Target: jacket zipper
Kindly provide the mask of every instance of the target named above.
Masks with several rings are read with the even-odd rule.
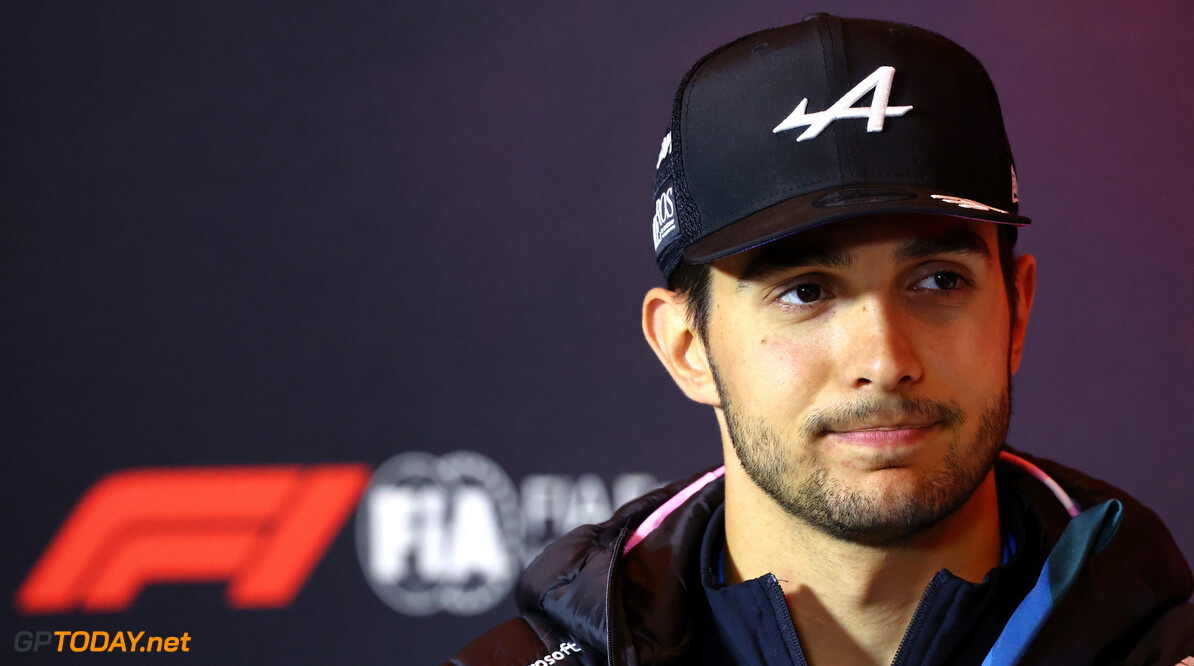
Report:
[[[792,616],[782,589],[774,574],[768,573],[764,585],[773,607],[773,611],[779,616],[779,629],[793,659],[793,666],[809,666],[800,644]]]
[[[606,606],[605,611],[606,631],[607,666],[619,666],[623,663],[620,658],[615,657],[613,630],[613,617],[614,577],[615,569],[622,554],[623,545],[629,533],[628,528],[623,528],[615,541],[610,563],[607,571],[606,586]]]
[[[942,584],[942,579],[941,575],[935,575],[932,579],[922,595],[908,628],[903,637],[892,662],[892,666],[904,666],[908,658],[908,652],[921,632],[931,606],[937,595]]]

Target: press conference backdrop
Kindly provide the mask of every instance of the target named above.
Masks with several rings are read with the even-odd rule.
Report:
[[[0,25],[0,190],[2,305],[3,570],[5,663],[58,662],[75,648],[94,660],[127,661],[145,645],[163,661],[435,664],[514,609],[509,592],[517,570],[546,543],[574,525],[604,519],[622,500],[717,463],[720,449],[711,412],[685,402],[639,337],[641,293],[659,282],[652,256],[650,185],[675,86],[690,62],[721,42],[819,10],[906,21],[944,33],[979,55],[999,89],[1018,169],[1022,210],[1036,221],[1020,238],[1040,260],[1039,285],[1022,372],[1015,378],[1012,444],[1114,481],[1160,512],[1187,556],[1194,554],[1192,466],[1194,187],[1194,89],[1188,84],[1194,14],[1186,2],[839,2],[482,3],[452,2],[9,2]]]

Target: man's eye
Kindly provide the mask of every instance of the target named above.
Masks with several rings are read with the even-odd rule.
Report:
[[[958,273],[950,271],[938,271],[924,278],[914,286],[914,289],[922,289],[946,291],[951,291],[957,289],[964,281]]]
[[[823,296],[823,290],[821,286],[815,283],[804,283],[796,286],[783,293],[779,299],[781,302],[790,303],[808,304],[820,300]]]

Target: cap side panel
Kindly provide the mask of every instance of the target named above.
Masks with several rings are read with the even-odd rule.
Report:
[[[689,191],[685,168],[685,132],[684,121],[692,84],[708,62],[733,45],[751,38],[753,34],[729,42],[706,54],[689,69],[681,80],[674,98],[670,122],[671,152],[667,159],[673,190],[673,201],[676,213],[677,230],[674,238],[657,252],[656,259],[666,281],[683,259],[683,249],[701,236],[701,212]],[[657,171],[656,197],[659,196],[660,175]]]

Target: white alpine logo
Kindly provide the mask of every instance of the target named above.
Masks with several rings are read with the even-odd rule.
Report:
[[[806,130],[797,137],[797,141],[803,141],[817,137],[834,119],[868,118],[867,132],[879,132],[883,130],[885,117],[900,117],[913,108],[912,106],[888,106],[895,69],[890,66],[881,66],[827,109],[819,112],[806,113],[808,99],[804,98],[788,117],[771,131],[775,133],[808,126]],[[871,107],[856,107],[852,106],[873,88],[874,92]]]

